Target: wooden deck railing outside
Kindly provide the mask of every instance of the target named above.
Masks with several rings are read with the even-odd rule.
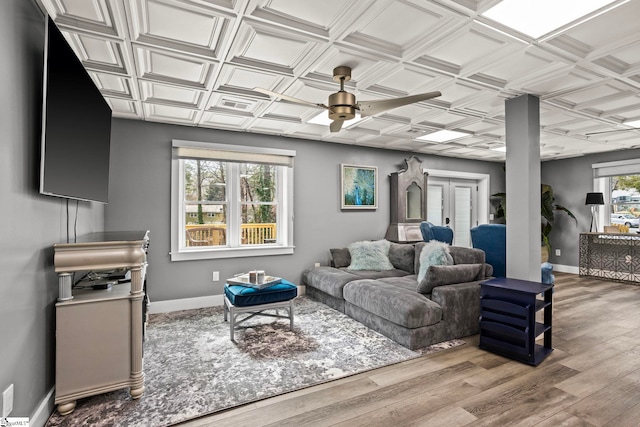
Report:
[[[226,245],[226,224],[196,224],[194,225],[186,225],[186,247],[197,246],[221,246]],[[241,228],[242,236],[242,244],[255,245],[275,243],[276,239],[276,223],[265,223],[263,224],[242,224]]]

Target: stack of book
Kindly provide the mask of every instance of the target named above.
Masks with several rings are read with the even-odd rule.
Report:
[[[277,277],[269,276],[265,275],[259,279],[254,275],[249,274],[251,273],[243,273],[232,277],[234,278],[227,279],[227,283],[230,285],[237,285],[259,289],[263,289],[280,283],[282,279]]]

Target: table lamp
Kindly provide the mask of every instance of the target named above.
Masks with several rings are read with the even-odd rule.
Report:
[[[598,232],[597,217],[597,213],[598,205],[604,205],[604,200],[603,193],[599,192],[590,192],[586,194],[586,198],[585,205],[591,205],[591,221],[590,232],[594,231]]]

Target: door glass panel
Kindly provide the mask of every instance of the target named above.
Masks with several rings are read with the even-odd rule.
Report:
[[[427,188],[427,220],[435,225],[444,225],[452,228],[454,232],[454,239],[453,244],[457,246],[471,247],[470,228],[477,225],[476,206],[477,189],[478,185],[476,180],[456,179],[435,177],[430,179]]]
[[[442,214],[443,192],[443,187],[439,185],[428,185],[427,192],[427,221],[428,221],[435,225],[442,225]]]
[[[455,187],[454,194],[454,201],[455,205],[454,214],[454,222],[455,226],[454,233],[454,241],[456,246],[471,247],[470,235],[472,206],[471,188],[467,187]]]

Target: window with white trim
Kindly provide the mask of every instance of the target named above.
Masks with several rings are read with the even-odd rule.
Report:
[[[289,254],[293,253],[293,161],[296,151],[276,149],[174,140],[172,144],[172,162],[171,257],[172,261],[200,259]]]
[[[624,160],[593,164],[594,186],[594,191],[603,193],[604,206],[600,207],[594,206],[596,221],[596,228],[601,230],[603,226],[597,226],[597,224],[609,225],[614,223],[627,224],[635,231],[638,222],[634,220],[628,220],[613,216],[617,214],[631,215],[636,218],[640,216],[640,159],[628,159]]]

